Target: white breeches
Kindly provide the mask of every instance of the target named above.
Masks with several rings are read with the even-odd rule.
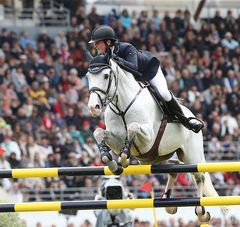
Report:
[[[168,89],[167,83],[165,78],[161,69],[161,67],[159,67],[158,71],[154,78],[151,81],[150,79],[150,84],[154,86],[158,91],[165,101],[170,101],[172,98],[172,96],[169,90]]]

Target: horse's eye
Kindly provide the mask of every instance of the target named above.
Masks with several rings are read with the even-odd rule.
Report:
[[[109,75],[108,74],[104,74],[104,79],[108,79]]]

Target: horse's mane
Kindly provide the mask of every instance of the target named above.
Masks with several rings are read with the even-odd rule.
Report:
[[[122,67],[121,66],[121,65],[114,61],[115,60],[109,59],[109,55],[105,54],[106,55],[98,55],[92,58],[89,64],[89,66],[88,71],[93,74],[97,74],[101,72],[103,70],[107,68],[115,68],[114,64],[117,66],[119,66],[119,68],[122,72],[123,80],[127,80],[128,82],[131,80],[137,83],[135,79],[133,74],[127,70]]]

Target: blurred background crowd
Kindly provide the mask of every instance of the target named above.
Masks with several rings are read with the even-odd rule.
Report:
[[[30,37],[26,30],[20,33],[4,28],[0,33],[0,169],[9,168],[92,166],[102,166],[98,149],[93,137],[93,132],[96,127],[105,127],[103,118],[92,118],[87,111],[88,93],[86,74],[88,66],[86,51],[90,51],[92,55],[96,55],[96,50],[88,44],[91,30],[101,24],[110,24],[116,32],[120,41],[129,42],[139,49],[151,51],[159,58],[170,89],[194,114],[205,122],[205,127],[203,131],[207,161],[235,160],[240,158],[240,135],[239,131],[240,121],[240,17],[235,18],[230,9],[226,15],[221,15],[220,11],[216,11],[215,16],[201,21],[201,27],[195,28],[190,11],[177,10],[175,16],[170,16],[166,11],[164,16],[160,17],[155,9],[151,15],[147,11],[143,11],[139,14],[125,9],[118,15],[114,9],[104,16],[98,14],[97,10],[94,6],[90,14],[86,15],[83,9],[79,8],[71,18],[71,29],[66,33],[60,32],[55,36],[50,36],[44,28],[37,38]],[[0,184],[12,195],[12,199],[18,202],[24,200],[34,201],[55,199],[63,192],[68,198],[73,199],[82,195],[87,199],[94,199],[95,188],[101,184],[99,178],[79,177],[67,177],[59,179],[21,179],[12,181],[7,179],[1,180]],[[240,195],[240,173],[215,173],[211,175],[215,186],[221,195]],[[129,176],[124,179],[124,184],[136,188],[146,181],[151,181],[156,190],[165,184],[167,176],[161,175],[155,176]],[[179,174],[176,184],[182,187],[192,185],[185,174]],[[138,198],[144,198],[150,195],[136,190]],[[82,188],[81,193],[71,190],[71,188]],[[183,192],[179,188],[177,196],[181,196]],[[29,191],[26,197],[24,190]]]

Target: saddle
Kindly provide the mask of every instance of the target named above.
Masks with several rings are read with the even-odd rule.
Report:
[[[180,120],[172,113],[169,110],[165,101],[161,95],[159,93],[156,88],[154,88],[151,84],[146,81],[139,80],[140,77],[141,79],[142,74],[139,72],[125,65],[120,61],[116,59],[115,60],[117,64],[123,69],[132,74],[137,82],[144,84],[148,89],[150,93],[156,102],[160,110],[162,111],[163,115],[163,119],[167,121],[167,123],[180,123]]]
[[[168,123],[180,123],[180,120],[172,113],[171,112],[168,107],[165,100],[163,98],[159,93],[156,88],[150,85],[149,83],[145,82],[144,82],[146,86],[147,83],[147,87],[150,93],[154,99],[158,106],[161,111],[162,111],[163,115],[163,119],[167,120]]]

